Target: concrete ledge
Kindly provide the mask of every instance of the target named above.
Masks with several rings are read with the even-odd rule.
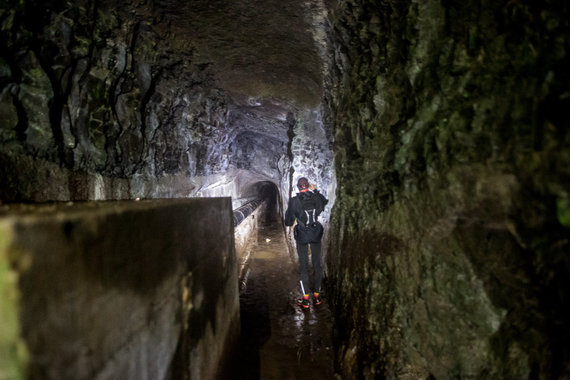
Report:
[[[240,209],[234,211],[233,215],[234,225],[234,234],[236,255],[238,264],[238,272],[240,283],[245,281],[246,272],[252,249],[257,245],[258,238],[259,220],[263,217],[266,206],[265,202],[259,201],[254,203],[248,203],[249,206],[244,210],[240,206]],[[236,226],[236,220],[238,223]]]
[[[10,372],[33,378],[58,379],[123,379],[216,378],[232,353],[231,346],[239,339],[239,307],[237,271],[233,235],[233,223],[230,198],[126,202],[108,202],[85,204],[12,207],[0,217],[0,291],[10,296],[5,303],[0,318],[14,321],[11,331],[19,328],[19,333],[1,335],[0,353],[9,352],[10,360],[0,361],[0,377]]]

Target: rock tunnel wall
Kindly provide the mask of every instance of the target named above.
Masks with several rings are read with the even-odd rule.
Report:
[[[230,198],[160,201],[85,203],[36,206],[11,206],[9,215],[0,215],[0,378],[63,379],[200,379],[221,377],[232,359],[240,331],[237,267],[233,243],[233,225]]]
[[[336,175],[338,180],[337,201],[332,220],[332,243],[328,261],[337,321],[339,367],[350,378],[554,378],[569,374],[570,352],[568,348],[569,273],[570,137],[567,112],[569,108],[569,5],[559,1],[393,1],[371,2],[349,1],[330,3],[331,71],[327,104],[334,123]]]
[[[288,147],[285,142],[267,135],[279,134],[284,121],[256,116],[251,112],[245,117],[231,97],[215,82],[210,63],[201,61],[191,35],[186,35],[177,18],[185,9],[175,1],[119,3],[104,0],[67,2],[58,0],[46,2],[31,1],[6,1],[0,5],[0,143],[0,200],[5,202],[102,199],[169,198],[195,196],[241,196],[240,190],[230,185],[245,174],[253,181],[270,180],[279,183],[283,177],[277,169]],[[262,124],[269,132],[255,133],[256,124]],[[254,148],[261,140],[264,149]]]
[[[3,200],[43,200],[88,199],[89,181],[107,183],[99,188],[99,196],[105,198],[143,196],[125,180],[135,177],[148,179],[181,172],[194,173],[207,171],[205,164],[196,164],[198,151],[208,151],[207,144],[203,144],[208,126],[221,123],[226,115],[222,106],[213,118],[193,121],[203,130],[192,134],[183,132],[180,122],[183,116],[189,117],[212,105],[219,95],[209,89],[196,68],[196,78],[175,77],[164,68],[189,65],[175,53],[164,35],[157,35],[143,20],[152,21],[152,14],[139,13],[129,17],[119,9],[105,14],[95,6],[101,3],[84,1],[66,8],[64,3],[56,1],[48,4],[21,3],[3,11],[2,72],[2,117],[9,122],[2,122],[3,160],[2,181],[12,186],[3,188]],[[196,94],[195,98],[183,100],[183,93]],[[40,192],[42,182],[57,189],[46,188]],[[36,12],[34,6],[44,8],[44,12]]]

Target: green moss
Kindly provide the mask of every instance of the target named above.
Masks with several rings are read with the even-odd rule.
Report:
[[[0,379],[21,379],[25,378],[24,372],[28,356],[26,348],[19,336],[18,304],[17,275],[11,267],[9,263],[8,254],[8,246],[10,239],[10,230],[3,225],[0,225]]]
[[[37,79],[41,79],[44,77],[44,73],[42,69],[40,68],[32,68],[29,72],[32,77]]]
[[[570,227],[570,201],[567,196],[562,198],[558,198],[557,201],[557,216],[560,223],[561,224],[565,227]]]

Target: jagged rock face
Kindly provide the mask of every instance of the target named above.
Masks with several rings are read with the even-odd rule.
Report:
[[[462,2],[413,0],[366,3],[347,1],[337,4],[331,13],[333,59],[329,106],[334,119],[336,173],[339,185],[333,220],[332,247],[328,261],[337,317],[340,369],[350,378],[556,378],[569,372],[570,354],[566,341],[569,336],[568,298],[570,261],[568,256],[570,152],[567,110],[569,103],[568,45],[570,36],[568,4],[554,1],[470,1]]]
[[[1,180],[0,199],[5,201],[28,200],[49,200],[226,195],[237,197],[256,181],[273,180],[285,193],[289,193],[290,149],[290,132],[294,125],[310,129],[311,125],[297,121],[298,116],[319,108],[322,89],[322,67],[314,36],[308,25],[315,22],[307,5],[299,6],[296,2],[270,1],[259,7],[245,1],[228,4],[214,1],[135,1],[131,2],[87,1],[66,2],[55,0],[50,2],[28,1],[11,1],[1,7],[0,108]],[[217,183],[230,192],[210,191]],[[239,187],[223,185],[232,181],[241,183]]]

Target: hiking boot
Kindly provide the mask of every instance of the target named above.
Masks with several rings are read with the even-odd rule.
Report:
[[[318,294],[317,296],[313,296],[313,302],[315,306],[321,305],[322,303],[322,299]]]
[[[305,309],[309,309],[310,305],[310,303],[308,299],[306,298],[300,298],[302,299],[298,299],[297,302],[299,306]]]

